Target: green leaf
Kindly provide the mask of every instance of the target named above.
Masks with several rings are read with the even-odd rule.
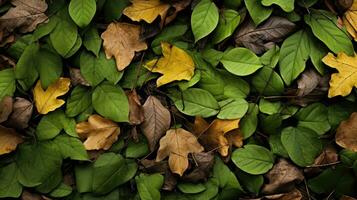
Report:
[[[264,181],[264,179],[263,175],[253,175],[246,173],[242,171],[238,171],[238,178],[248,191],[257,195],[259,194],[260,190],[260,189],[263,185]]]
[[[33,36],[34,40],[38,40],[45,36],[46,36],[52,32],[56,26],[58,22],[58,17],[54,15],[50,17],[48,23],[43,23],[39,25],[38,26],[35,30],[33,34]]]
[[[86,149],[85,149],[83,144],[79,139],[65,135],[59,135],[53,140],[54,144],[56,144],[63,157],[63,159],[70,158],[73,160],[80,160],[85,161],[89,159]]]
[[[83,40],[83,44],[85,48],[93,53],[98,57],[99,52],[102,44],[102,40],[99,35],[98,31],[95,26],[91,26],[84,34]]]
[[[38,77],[37,66],[37,54],[39,50],[39,44],[35,43],[32,43],[26,47],[18,61],[15,70],[15,76],[24,90],[29,90],[35,82]]]
[[[188,26],[184,24],[180,24],[178,25],[174,25],[166,27],[158,34],[152,42],[151,45],[151,47],[155,54],[160,55],[162,54],[161,49],[161,42],[163,41],[167,42],[172,43],[176,41],[187,32],[188,28]]]
[[[130,1],[128,0],[105,0],[105,5],[104,3],[103,11],[105,19],[105,21],[109,22],[114,20],[118,20],[122,15],[123,10],[130,4]]]
[[[263,95],[270,96],[279,95],[283,93],[284,91],[284,83],[282,79],[279,75],[279,74],[275,72],[273,68],[267,67],[262,67],[252,78],[252,84],[259,93]]]
[[[136,87],[142,87],[146,82],[158,77],[158,74],[157,73],[153,73],[148,70],[139,63],[132,63],[125,69],[124,74],[121,80],[120,79],[120,84],[123,88],[128,89],[132,89]]]
[[[16,89],[15,74],[13,69],[6,69],[0,71],[0,101],[6,96],[12,96]]]
[[[103,82],[95,88],[93,92],[92,99],[93,106],[96,111],[101,115],[116,122],[128,122],[129,112],[129,105],[128,100],[122,88],[113,85],[108,82]]]
[[[76,187],[78,191],[78,192],[83,193],[88,192],[92,192],[93,174],[93,164],[85,164],[87,165],[81,164],[82,165],[77,164],[74,169],[75,179],[76,183]]]
[[[195,183],[185,182],[183,183],[178,183],[177,186],[180,191],[187,194],[194,194],[202,192],[206,190],[206,187],[201,183]]]
[[[95,14],[96,10],[96,1],[94,0],[71,0],[70,4],[69,5],[69,14],[73,20],[78,26],[82,28],[88,25],[91,21]]]
[[[74,45],[63,57],[66,58],[66,59],[71,57],[72,56],[79,50],[82,45],[82,40],[80,36],[81,35],[76,35],[78,36],[76,41]]]
[[[229,50],[225,53],[220,61],[227,70],[231,73],[235,75],[242,76],[246,76],[252,74],[256,71],[263,66],[258,56],[256,56],[253,52],[248,49],[244,48],[235,48],[230,50]]]
[[[281,135],[280,133],[278,134],[273,134],[269,136],[269,145],[272,152],[277,155],[287,158],[289,158],[289,156],[281,141]]]
[[[218,23],[219,19],[219,15],[217,5],[216,7],[215,3],[210,0],[201,0],[195,7],[192,13],[191,18],[191,27],[195,38],[195,42],[205,37],[211,33],[216,27]]]
[[[247,101],[243,99],[227,99],[222,101],[221,102],[220,100],[219,105],[221,109],[218,114],[217,117],[217,118],[222,119],[236,119],[241,118],[245,115],[248,110],[249,105]]]
[[[311,28],[314,35],[326,45],[329,49],[335,53],[345,52],[346,54],[353,55],[354,53],[353,45],[347,33],[339,28],[337,24],[337,17],[328,12],[320,10],[312,10],[309,14],[304,17],[305,21]]]
[[[183,113],[192,116],[196,116],[209,117],[215,115],[219,112],[219,105],[215,98],[207,91],[202,89],[196,88],[189,88],[188,90],[182,91],[172,90],[169,92],[169,96],[174,103],[178,110]]]
[[[139,137],[139,141],[138,142],[130,141],[129,142],[127,147],[125,151],[125,157],[128,158],[139,158],[144,156],[150,153],[150,152],[146,139],[143,137]]]
[[[141,174],[135,177],[135,179],[136,185],[137,183],[137,188],[139,193],[140,199],[145,200],[154,200],[161,199],[160,190],[164,182],[164,177],[160,174],[153,174],[149,175],[143,174]]]
[[[306,62],[309,56],[310,52],[309,42],[307,33],[305,30],[301,30],[292,35],[285,40],[281,46],[279,63],[279,67],[281,75],[285,83],[289,86],[304,70],[306,66]]]
[[[270,6],[274,4],[278,5],[283,11],[288,12],[292,12],[294,9],[294,4],[295,0],[262,0],[261,2],[263,6]]]
[[[259,109],[257,105],[253,103],[250,103],[249,106],[248,110],[245,116],[241,119],[240,124],[240,128],[244,138],[247,138],[251,136],[255,131],[257,127],[258,121],[258,117]]]
[[[67,100],[66,105],[66,115],[70,117],[74,117],[85,111],[91,104],[91,95],[92,95],[91,91],[87,88],[83,86],[77,86],[72,90],[71,94]]]
[[[273,9],[271,8],[265,7],[261,5],[261,0],[244,0],[246,7],[248,11],[256,26],[257,26],[268,18],[272,13]]]
[[[237,11],[229,9],[225,9],[221,15],[219,21],[218,25],[214,32],[212,37],[213,39],[213,43],[216,44],[222,41],[232,35],[239,24],[241,19],[239,14]]]
[[[62,73],[62,62],[61,58],[58,54],[54,53],[51,52],[46,49],[42,49],[38,52],[37,57],[37,68],[40,76],[41,84],[42,88],[46,89],[48,86],[58,80]]]
[[[214,49],[208,48],[210,49],[206,49],[200,52],[203,59],[210,64],[215,67],[219,64],[219,62],[222,58],[224,54],[225,53]]]
[[[52,197],[59,198],[65,197],[71,194],[72,192],[72,187],[67,185],[63,183],[62,183],[52,191],[51,192],[49,195]]]
[[[322,144],[316,133],[310,129],[302,127],[298,127],[296,128],[292,127],[288,127],[282,130],[281,140],[283,145],[284,146],[293,162],[302,167],[304,167],[313,164],[315,159],[321,152],[322,148]]]
[[[274,161],[274,157],[272,153],[267,149],[261,146],[255,145],[249,144],[251,145],[245,145],[244,148],[236,149],[232,154],[232,160],[235,165],[242,170],[250,174],[256,175],[261,174],[263,174],[267,172],[273,167]]]
[[[14,162],[10,164],[1,168],[0,169],[0,178],[1,176],[0,183],[0,198],[19,198],[22,192],[22,187],[19,182],[18,184],[17,178],[18,174],[18,169],[15,163]]]
[[[310,129],[314,131],[319,135],[322,135],[332,128],[328,122],[328,111],[326,106],[320,103],[313,103],[315,104],[311,104],[304,108],[300,109],[300,111],[296,114],[296,118],[299,120],[298,125],[300,127],[305,127]]]
[[[310,46],[310,55],[311,61],[318,72],[323,75],[325,72],[325,68],[326,68],[323,62],[322,61],[323,57],[328,54],[328,50],[323,44],[322,46],[321,42],[311,35],[313,34],[311,32],[309,35],[310,42],[309,40]]]
[[[206,190],[200,193],[190,196],[190,199],[198,199],[203,200],[210,199],[214,199],[214,197],[216,197],[219,191],[218,184],[218,180],[214,178],[212,178],[205,182],[204,185],[206,189]]]

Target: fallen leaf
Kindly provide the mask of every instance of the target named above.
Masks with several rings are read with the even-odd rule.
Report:
[[[322,152],[315,160],[314,164],[311,166],[329,165],[327,164],[336,163],[339,159],[339,155],[338,157],[337,151],[334,146],[330,145],[327,145]]]
[[[194,73],[195,66],[193,61],[190,55],[183,50],[175,46],[165,42],[162,42],[161,45],[163,56],[159,59],[154,59],[148,62],[144,65],[147,69],[153,72],[157,72],[163,74],[162,76],[157,79],[157,88],[165,84],[178,80],[189,80],[193,77]]]
[[[212,152],[202,152],[200,153],[196,153],[192,154],[193,159],[195,164],[192,168],[194,169],[187,174],[185,174],[182,178],[183,180],[192,182],[207,181],[209,177],[212,168],[214,164],[214,153]]]
[[[65,102],[64,100],[58,99],[56,98],[65,94],[69,91],[70,83],[70,79],[61,77],[54,83],[48,86],[47,90],[43,90],[40,79],[37,83],[33,91],[34,99],[37,110],[40,114],[46,114],[62,106]]]
[[[120,71],[124,70],[130,63],[134,57],[136,52],[142,51],[147,49],[147,45],[145,41],[140,41],[140,26],[127,23],[112,22],[102,34],[101,37],[103,40],[103,46],[107,59],[109,59],[113,56],[115,57],[117,68]]]
[[[148,23],[152,23],[159,15],[161,16],[161,20],[164,21],[166,15],[168,10],[169,10],[170,6],[168,3],[161,2],[160,0],[132,0],[132,5],[124,9],[123,14],[130,18],[130,19],[134,21],[138,21],[138,22],[142,20],[146,21]]]
[[[32,102],[31,102],[26,99],[20,97],[16,97],[13,107],[13,111],[9,119],[8,123],[10,126],[18,128],[23,129],[28,127],[28,123],[31,118],[33,110],[33,106]]]
[[[315,71],[315,70],[310,69],[308,70],[307,70],[301,74],[301,78],[297,81],[298,87],[297,95],[300,96],[305,96],[312,92],[315,88],[319,85],[323,78],[320,74]]]
[[[12,59],[4,55],[0,55],[0,69],[10,68],[14,68],[16,65],[15,61]]]
[[[77,85],[90,86],[90,85],[87,80],[85,80],[80,71],[80,69],[74,68],[69,68],[70,75],[71,81],[71,83],[75,86]]]
[[[334,97],[339,95],[343,96],[347,96],[351,91],[353,87],[357,87],[357,58],[355,54],[352,58],[349,56],[342,52],[338,54],[336,58],[332,53],[328,53],[322,60],[325,64],[333,68],[337,69],[339,73],[335,73],[331,75],[329,92],[328,95],[329,98]]]
[[[87,122],[81,122],[76,125],[76,131],[79,137],[84,140],[84,146],[86,150],[98,150],[102,149],[107,150],[111,147],[114,142],[116,142],[120,133],[120,129],[118,125],[114,122],[108,119],[106,119],[99,115],[95,114],[89,117]]]
[[[275,42],[276,43],[281,41],[294,30],[295,24],[291,22],[285,18],[279,17],[270,17],[265,23],[256,27],[253,21],[248,21],[238,28],[237,32],[235,35],[235,41],[237,45],[241,45],[251,50],[257,54],[260,54],[271,48],[275,46]]]
[[[167,131],[165,136],[161,138],[160,142],[160,146],[157,154],[156,161],[161,161],[167,157],[169,157],[169,166],[172,172],[181,176],[182,176],[185,171],[188,167],[189,162],[187,157],[189,153],[198,153],[203,151],[205,149],[198,142],[196,137],[191,133],[181,128],[176,129],[171,129]]]
[[[357,199],[346,195],[344,195],[338,200],[355,200]]]
[[[144,120],[144,112],[143,107],[142,107],[140,102],[140,98],[137,93],[136,90],[134,90],[126,92],[127,98],[128,96],[129,108],[129,120],[130,124],[134,125],[138,125],[142,123]]]
[[[160,139],[170,127],[171,121],[171,116],[169,110],[161,104],[161,103],[157,98],[153,96],[149,96],[145,102],[143,106],[144,117],[144,121],[141,125],[141,129],[143,133],[146,137],[148,141],[151,152],[155,150],[156,146]]]
[[[342,121],[337,129],[335,139],[337,144],[342,147],[348,149],[352,151],[357,152],[357,112],[355,112],[351,114],[350,118],[344,121]]]
[[[0,123],[1,123],[7,120],[9,117],[13,109],[13,98],[9,96],[5,96],[0,103]]]
[[[291,191],[287,193],[281,194],[277,194],[273,195],[265,196],[265,199],[272,200],[302,200],[303,198],[303,196],[299,190],[295,188]]]
[[[21,195],[21,200],[51,200],[51,199],[43,195],[37,194],[38,193],[33,193],[27,190],[24,190]]]
[[[263,193],[268,194],[284,193],[289,191],[295,187],[295,184],[297,184],[304,180],[304,176],[301,170],[286,160],[284,159],[279,159],[278,161],[270,171],[265,175],[269,182],[263,186],[262,191]]]
[[[6,154],[11,152],[15,150],[18,144],[22,143],[24,141],[20,135],[13,129],[7,128],[3,126],[0,125],[0,155]]]
[[[230,148],[231,147],[234,146],[238,148],[242,147],[243,145],[243,139],[244,139],[242,134],[240,130],[238,129],[234,129],[236,130],[229,131],[229,132],[225,134],[225,136],[227,139],[229,143]]]
[[[179,12],[183,10],[190,5],[191,1],[192,0],[177,0],[179,1],[175,1],[171,6],[175,9],[172,14],[169,12],[164,21],[161,22],[161,27],[163,26],[163,22],[165,24],[167,24],[174,20]]]
[[[357,33],[356,35],[357,27],[357,1],[355,0],[354,0],[352,6],[350,6],[348,10],[344,13],[343,20],[344,25],[345,25],[348,32],[354,39],[356,42],[357,40]]]

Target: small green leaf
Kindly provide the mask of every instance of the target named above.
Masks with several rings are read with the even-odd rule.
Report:
[[[194,194],[199,193],[206,190],[206,187],[201,183],[195,183],[185,182],[183,183],[179,183],[177,186],[180,191],[187,194]]]
[[[269,96],[278,95],[282,94],[284,91],[284,83],[282,79],[279,75],[279,74],[275,72],[273,68],[267,67],[262,67],[252,78],[252,84],[255,88],[260,94]]]
[[[225,9],[221,15],[219,21],[218,25],[213,34],[213,43],[216,44],[222,41],[232,35],[235,30],[239,24],[241,19],[239,14],[237,11],[229,9]]]
[[[0,101],[6,96],[13,96],[14,91],[15,93],[16,87],[15,74],[13,69],[6,69],[0,71]]]
[[[37,68],[40,76],[41,84],[42,88],[46,89],[48,86],[58,80],[62,73],[62,61],[61,57],[57,54],[49,51],[46,49],[42,49],[38,52],[37,57]]]
[[[268,7],[265,7],[261,5],[261,0],[244,0],[246,7],[248,11],[256,26],[257,26],[268,18],[272,13],[273,9]]]
[[[292,12],[294,10],[294,6],[295,0],[262,0],[261,2],[263,6],[272,6],[274,4],[278,5],[283,11],[288,12]]]
[[[74,22],[80,27],[82,28],[88,25],[91,21],[95,14],[96,10],[96,1],[94,0],[71,0],[70,4],[69,5],[69,13]]]
[[[32,43],[25,48],[18,61],[15,70],[15,76],[24,90],[29,90],[35,82],[38,77],[37,66],[37,56],[39,49],[39,44],[35,43]]]
[[[160,174],[153,174],[149,175],[143,174],[141,174],[135,177],[135,179],[136,185],[137,183],[137,188],[139,193],[140,199],[145,200],[154,200],[161,199],[160,190],[164,182],[164,177]]]
[[[19,198],[22,192],[22,186],[18,183],[17,179],[18,169],[16,165],[16,163],[12,163],[8,165],[0,168],[0,178],[1,176],[0,183],[0,198]]]
[[[74,117],[85,111],[91,104],[91,91],[87,88],[83,86],[77,86],[72,90],[71,94],[67,100],[66,105],[66,115],[70,117]]]
[[[49,195],[52,197],[58,198],[62,198],[67,196],[71,194],[72,192],[72,187],[67,185],[63,183],[61,183],[61,184],[52,191],[51,191]]]
[[[60,151],[64,159],[69,158],[70,158],[73,160],[80,160],[84,161],[89,159],[86,149],[85,149],[83,144],[79,139],[65,135],[59,135],[53,140],[54,144],[58,146],[59,151]]]
[[[253,103],[250,103],[249,106],[248,110],[245,116],[241,119],[240,124],[240,128],[244,138],[247,138],[251,136],[255,131],[257,127],[258,123],[258,117],[259,109],[257,105]]]
[[[102,44],[102,40],[99,35],[98,30],[93,26],[91,26],[84,34],[83,40],[83,44],[87,50],[92,52],[93,53],[98,57],[99,52]]]
[[[241,118],[245,115],[248,110],[248,108],[249,106],[247,101],[243,99],[227,99],[222,101],[221,102],[220,100],[219,105],[221,109],[218,114],[217,117],[217,118],[222,119],[236,119]]]
[[[298,125],[300,127],[305,127],[310,129],[314,131],[319,135],[322,135],[328,131],[331,127],[328,121],[328,111],[326,106],[320,103],[313,103],[315,104],[311,104],[304,108],[300,109],[300,111],[295,115],[298,120],[299,120]]]
[[[166,27],[158,34],[152,42],[151,44],[152,50],[153,50],[155,54],[160,55],[162,54],[161,49],[161,42],[163,41],[171,43],[175,42],[178,39],[186,33],[188,29],[188,26],[184,24],[183,25],[179,24],[181,25],[174,25]]]

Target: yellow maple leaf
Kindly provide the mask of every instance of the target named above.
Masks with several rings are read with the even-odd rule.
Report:
[[[198,153],[203,151],[204,149],[198,142],[196,137],[191,133],[181,128],[176,129],[171,129],[167,131],[165,136],[161,138],[160,142],[160,146],[157,154],[156,161],[161,161],[169,156],[169,166],[172,172],[182,176],[184,172],[188,167],[188,157],[187,157],[189,153]]]
[[[352,5],[345,13],[343,17],[343,23],[344,23],[349,34],[353,37],[356,42],[357,40],[357,4],[357,0],[354,0]]]
[[[24,141],[22,137],[13,129],[7,128],[0,125],[0,155],[4,155],[3,154],[9,153],[15,150],[18,144],[22,143]]]
[[[147,45],[146,42],[140,39],[140,26],[127,23],[122,23],[112,22],[102,34],[101,37],[103,40],[103,45],[106,56],[109,60],[113,56],[115,57],[117,68],[120,71],[124,70],[131,62],[136,52],[142,51],[147,49]]]
[[[155,59],[148,62],[144,65],[147,69],[153,72],[158,72],[164,75],[157,79],[157,87],[161,86],[168,83],[178,80],[190,80],[194,74],[195,65],[190,55],[189,55],[183,50],[166,42],[162,42],[161,44],[163,55],[160,59]]]
[[[322,60],[325,64],[333,68],[337,69],[339,73],[335,73],[331,75],[331,78],[329,83],[330,85],[328,96],[329,98],[334,97],[339,95],[344,96],[345,96],[349,95],[352,90],[353,87],[357,87],[357,58],[355,54],[352,58],[349,56],[342,52],[338,54],[336,58],[332,53],[328,53]]]
[[[54,83],[50,85],[47,89],[48,90],[43,90],[42,86],[40,81],[38,81],[33,91],[34,98],[36,107],[38,112],[41,114],[46,114],[52,111],[53,111],[61,106],[65,103],[65,101],[60,99],[56,98],[65,94],[69,91],[69,87],[71,82],[69,78],[63,78],[61,77]]]
[[[147,23],[151,23],[160,15],[162,20],[164,19],[170,7],[170,5],[166,3],[164,3],[159,0],[132,0],[132,5],[124,9],[123,14],[130,18],[131,20],[135,21],[139,21],[143,20],[147,22]]]
[[[120,129],[118,125],[114,122],[108,119],[101,117],[100,115],[94,114],[89,117],[87,122],[81,122],[76,125],[76,131],[78,135],[81,139],[85,140],[84,144],[85,150],[99,150],[101,149],[108,150],[112,145],[117,140],[120,133]]]

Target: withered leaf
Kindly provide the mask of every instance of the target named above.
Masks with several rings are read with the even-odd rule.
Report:
[[[0,155],[6,154],[11,152],[15,150],[18,144],[22,143],[24,141],[22,137],[13,129],[7,128],[3,126],[0,125]]]
[[[29,101],[26,99],[20,97],[16,97],[13,107],[13,111],[9,119],[8,124],[13,127],[23,129],[28,127],[28,123],[31,118],[31,116],[33,112],[33,103]]]
[[[43,195],[37,194],[38,193],[33,193],[27,190],[24,190],[21,195],[21,200],[51,200],[51,199]]]
[[[129,120],[130,124],[134,125],[138,125],[142,123],[144,120],[144,111],[140,102],[140,98],[136,91],[137,90],[134,90],[126,92],[127,98],[128,96],[129,108]]]
[[[212,152],[202,152],[200,153],[196,153],[192,154],[193,159],[195,164],[192,168],[193,168],[193,170],[183,176],[182,179],[186,181],[197,182],[202,181],[206,181],[209,177],[209,175],[214,163],[214,153]]]
[[[78,85],[89,86],[91,85],[85,80],[80,71],[80,69],[74,68],[69,68],[70,75],[71,81],[71,82],[74,86]]]
[[[323,87],[320,89],[326,91],[327,91],[328,87],[328,77],[323,77],[317,72],[314,70],[311,69],[307,70],[301,74],[301,78],[297,81],[298,85],[298,89],[297,94],[299,96],[305,96],[309,94],[315,89],[319,86]]]
[[[342,121],[337,129],[336,135],[335,138],[337,144],[342,147],[348,149],[352,151],[357,152],[357,112],[355,112],[351,114],[350,118],[345,121]]]
[[[7,120],[13,109],[13,98],[9,96],[5,96],[0,103],[0,123],[1,123]]]
[[[303,198],[303,196],[299,190],[295,188],[296,189],[294,189],[287,193],[281,194],[277,194],[273,195],[265,196],[265,199],[272,200],[302,200]]]

